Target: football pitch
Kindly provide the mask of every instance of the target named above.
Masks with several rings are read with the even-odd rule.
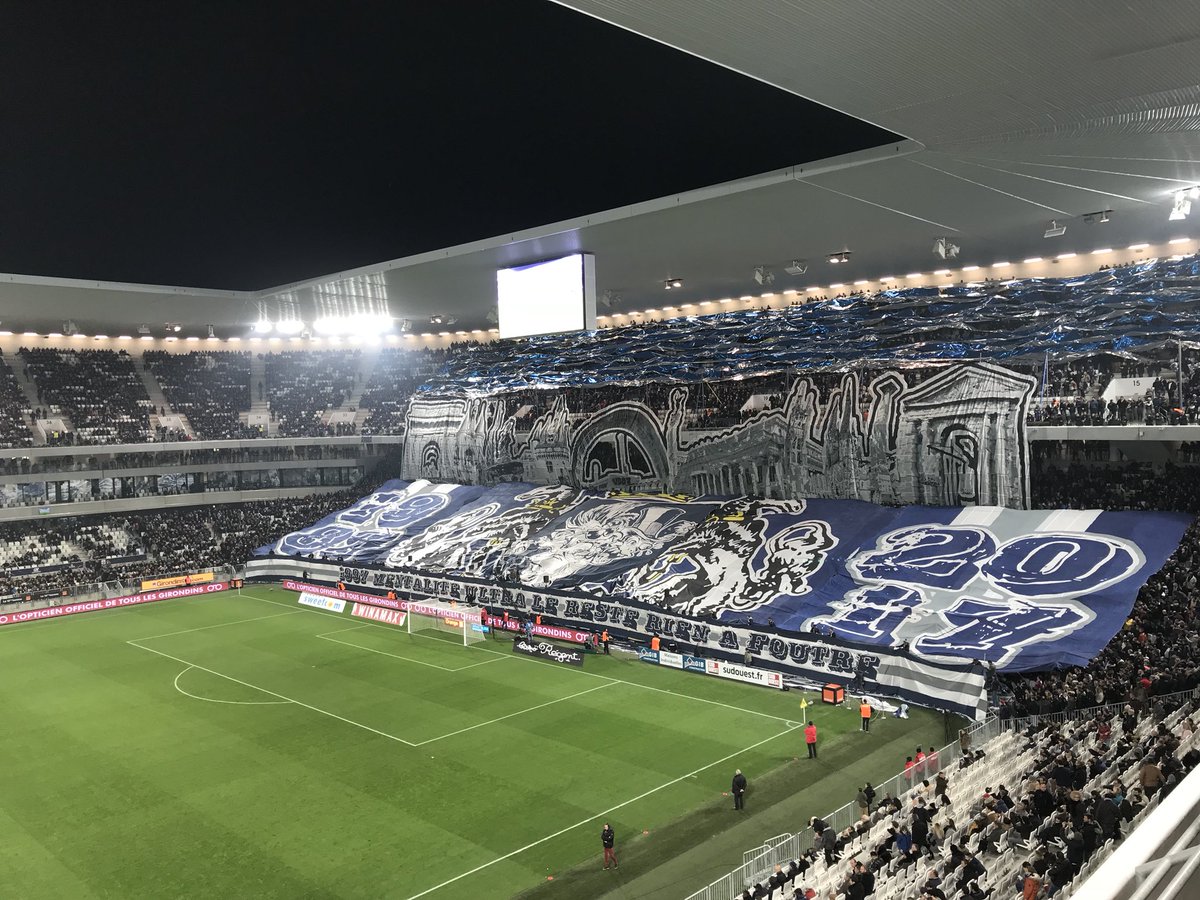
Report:
[[[0,628],[0,811],[6,896],[26,898],[101,897],[457,898],[508,897],[524,892],[565,897],[619,896],[630,879],[650,876],[661,854],[681,852],[739,823],[724,792],[736,767],[751,775],[750,814],[767,806],[762,786],[816,790],[810,814],[824,813],[853,798],[853,780],[878,775],[879,754],[903,759],[905,745],[941,742],[941,718],[922,713],[860,736],[856,710],[814,707],[822,733],[822,761],[805,770],[799,692],[783,693],[640,663],[630,655],[588,656],[583,670],[514,654],[506,638],[465,647],[435,633],[410,635],[397,627],[301,606],[290,592],[255,585],[241,594],[216,594]],[[600,872],[599,830],[607,820],[617,831],[620,872]],[[713,864],[712,878],[740,860],[740,850],[781,829],[776,826]],[[847,768],[866,761],[866,741],[875,755],[875,768]]]

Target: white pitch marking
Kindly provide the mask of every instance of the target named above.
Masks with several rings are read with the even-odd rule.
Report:
[[[552,667],[558,671],[614,681],[639,688],[725,708],[739,712],[766,718],[785,723],[790,722],[787,718],[736,706],[718,701],[702,698],[652,686],[584,671],[580,669],[564,667],[552,662],[544,661],[521,655],[503,653],[483,647],[478,644],[471,644],[467,649],[493,654],[497,656]],[[317,609],[306,607],[297,611],[333,616],[345,621],[344,617]],[[251,599],[279,606],[289,606],[278,601],[246,594]],[[365,625],[394,630],[394,627],[366,621]],[[413,635],[421,637],[431,637],[426,635]]]
[[[220,623],[146,637],[138,638],[139,641],[146,641],[222,627],[241,624],[285,616],[304,611],[299,609],[293,609],[288,612]]]
[[[418,743],[416,746],[422,746],[454,736],[543,708],[618,684],[618,681],[611,681],[604,684],[562,697],[464,728]]]
[[[381,650],[366,647],[323,635],[316,635],[317,638],[363,651],[386,656],[396,659],[437,669],[447,672],[456,672],[499,661],[498,659],[491,659],[454,668],[442,666],[434,663],[419,660]]]
[[[133,640],[125,643],[174,661],[226,679],[250,688],[258,690],[294,704],[394,741],[411,747],[416,745],[406,740],[320,708],[252,684],[180,658],[149,647],[144,647]]]
[[[472,869],[461,873],[439,884],[411,896],[407,900],[416,900],[467,877],[577,828],[603,818],[620,809],[676,784],[686,780],[699,773],[735,758],[771,741],[791,733],[792,729],[787,729],[703,766],[601,812],[557,831]]]
[[[179,684],[179,679],[185,674],[195,668],[195,666],[190,665],[177,675],[174,681],[174,686],[177,691],[186,696],[195,699],[207,702],[235,705],[286,705],[293,702],[288,700],[254,701],[240,701],[224,700],[196,695],[184,690]]]
[[[367,626],[368,623],[362,623],[362,624],[351,626],[347,628],[331,631],[316,635],[318,637],[325,637],[329,635],[338,634],[350,631],[362,629]]]

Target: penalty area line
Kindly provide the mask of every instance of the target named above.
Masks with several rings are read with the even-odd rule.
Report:
[[[736,712],[786,723],[794,721],[785,717],[745,708],[724,702],[696,696],[650,685],[577,669],[569,669],[570,673],[617,682],[641,689],[729,709]],[[516,661],[548,666],[558,671],[564,671],[564,667],[552,662],[500,652],[477,644],[470,644],[467,649],[491,654]],[[291,604],[249,594],[244,594],[250,599],[279,606],[290,607]],[[318,609],[305,607],[298,611],[330,616],[345,621],[345,617]],[[362,624],[368,627],[378,627],[394,632],[396,627],[368,621]],[[418,635],[413,636],[434,639],[430,635]]]
[[[161,634],[137,638],[138,641],[145,641],[191,633],[217,628],[242,624],[291,615],[303,611],[298,608],[287,612],[224,622]]]
[[[439,884],[411,896],[406,900],[417,900],[483,870],[513,857],[582,826],[603,818],[616,811],[694,776],[772,741],[792,733],[795,729],[787,729],[734,752],[636,796],[611,807],[603,811],[557,831],[472,869],[461,873]]]
[[[132,640],[125,642],[130,645],[165,658],[267,694],[312,711],[410,747],[418,746],[404,739],[317,707],[211,669],[153,648],[143,646]]]
[[[559,703],[569,700],[618,684],[616,680],[561,697],[483,722],[479,723],[420,742],[415,746],[422,746],[503,721]]]

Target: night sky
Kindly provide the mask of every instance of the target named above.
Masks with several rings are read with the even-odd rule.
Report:
[[[23,1],[0,3],[4,51],[0,55],[0,272],[237,289],[259,289],[503,233],[885,143],[891,134],[543,0],[340,2]]]

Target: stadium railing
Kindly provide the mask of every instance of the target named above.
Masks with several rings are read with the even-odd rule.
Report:
[[[686,900],[735,900],[744,890],[767,877],[775,865],[799,858],[814,846],[814,836],[811,829],[806,827],[796,833],[779,835],[744,853],[742,865],[716,881],[687,897]],[[978,748],[1006,730],[998,717],[992,716],[965,729],[970,736],[972,747]],[[828,814],[820,816],[838,835],[857,823],[860,817],[857,803],[851,802]],[[872,783],[879,801],[888,794],[894,797],[904,796],[921,779],[908,777],[902,772],[878,784]],[[958,740],[938,750],[939,769],[957,766],[960,755]]]
[[[1002,730],[1024,731],[1028,728],[1051,724],[1058,725],[1068,721],[1095,718],[1099,716],[1110,718],[1135,701],[1124,700],[1091,707],[1014,718],[1000,719]],[[1200,697],[1200,687],[1182,691],[1150,696],[1145,703],[1152,705],[1156,702],[1161,701],[1169,705]]]

